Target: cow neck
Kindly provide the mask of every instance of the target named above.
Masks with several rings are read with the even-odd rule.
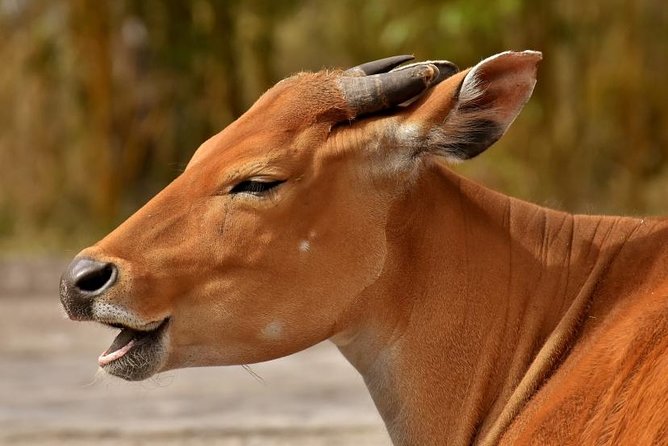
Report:
[[[643,220],[627,218],[576,216],[526,203],[489,190],[464,179],[435,163],[415,184],[410,194],[396,202],[389,213],[387,228],[388,256],[382,277],[360,296],[358,308],[350,313],[349,328],[332,339],[347,358],[361,373],[396,445],[439,443],[443,444],[494,443],[561,360],[578,335],[580,323],[591,304],[598,283]]]

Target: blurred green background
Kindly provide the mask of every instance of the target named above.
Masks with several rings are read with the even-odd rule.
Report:
[[[0,0],[0,252],[59,252],[79,249],[114,227],[177,175],[199,144],[240,115],[269,85],[296,71],[351,65],[394,54],[413,53],[419,59],[448,58],[464,68],[505,49],[537,49],[544,53],[535,95],[504,139],[483,156],[456,169],[499,190],[549,206],[585,213],[668,214],[668,7],[665,0],[502,0],[402,1],[232,0]]]

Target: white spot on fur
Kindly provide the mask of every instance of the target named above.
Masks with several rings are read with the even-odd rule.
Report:
[[[263,336],[268,339],[272,340],[276,340],[280,338],[282,334],[283,330],[283,324],[278,321],[273,321],[265,326],[262,331]]]
[[[406,171],[412,167],[415,159],[414,155],[422,149],[423,137],[423,128],[419,123],[411,122],[408,122],[397,125],[393,125],[387,128],[388,137],[380,139],[375,150],[378,156],[374,161],[372,173],[375,176],[381,178],[394,177],[398,174]]]
[[[406,123],[399,126],[397,133],[398,138],[402,141],[413,142],[419,139],[421,134],[421,126],[416,123]]]
[[[312,245],[312,241],[316,238],[317,234],[315,230],[310,230],[306,239],[301,240],[298,246],[299,251],[305,253],[311,251]]]

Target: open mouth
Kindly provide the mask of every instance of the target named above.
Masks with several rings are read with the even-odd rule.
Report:
[[[164,334],[169,324],[169,317],[165,319],[148,324],[140,329],[129,327],[119,323],[104,323],[106,325],[121,329],[109,348],[98,357],[98,365],[111,374],[129,380],[137,380],[144,379],[155,373],[161,364],[160,360],[164,353],[163,342]]]

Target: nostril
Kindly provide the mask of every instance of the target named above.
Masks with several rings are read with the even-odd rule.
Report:
[[[113,285],[117,279],[118,273],[116,266],[112,263],[95,261],[89,258],[79,258],[73,261],[63,279],[71,284],[73,291],[89,296],[100,294]]]
[[[74,284],[79,290],[86,292],[92,292],[101,291],[110,282],[114,275],[115,269],[112,264],[105,264],[100,268],[87,271],[84,274],[77,278]]]

